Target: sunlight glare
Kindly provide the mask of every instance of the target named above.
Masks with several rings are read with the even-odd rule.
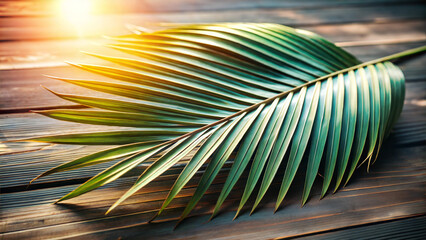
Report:
[[[88,23],[90,17],[91,11],[91,1],[89,0],[61,0],[60,4],[60,8],[61,14],[64,18],[77,28],[81,28],[84,24]]]

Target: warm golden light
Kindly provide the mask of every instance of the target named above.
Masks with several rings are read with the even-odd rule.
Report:
[[[89,22],[92,8],[90,0],[61,0],[60,5],[61,16],[62,16],[79,30],[79,29]]]

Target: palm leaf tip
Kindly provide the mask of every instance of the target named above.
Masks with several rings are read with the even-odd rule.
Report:
[[[305,172],[305,183],[302,198],[302,205],[307,202],[321,164],[325,165],[321,199],[327,192],[332,180],[336,179],[335,192],[342,184],[346,185],[360,162],[375,160],[386,136],[402,110],[404,95],[404,78],[399,68],[387,61],[426,51],[425,46],[368,62],[362,63],[349,53],[315,34],[276,24],[227,23],[223,24],[199,24],[179,26],[147,34],[139,31],[124,38],[111,38],[119,43],[107,45],[140,58],[116,58],[90,53],[86,54],[133,68],[129,70],[84,64],[70,64],[79,68],[118,80],[114,84],[101,81],[84,81],[54,77],[53,78],[126,99],[120,100],[60,94],[47,89],[61,98],[98,110],[56,110],[41,113],[49,117],[88,124],[119,126],[126,130],[110,133],[77,133],[31,139],[39,141],[72,144],[112,144],[123,145],[75,160],[48,171],[35,178],[117,159],[121,160],[92,178],[58,201],[69,199],[91,191],[115,180],[155,155],[161,155],[141,175],[134,185],[109,209],[107,213],[180,161],[191,151],[196,151],[173,185],[163,205],[153,219],[163,212],[201,167],[206,167],[192,197],[177,224],[189,215],[228,160],[232,165],[211,217],[215,217],[245,170],[249,170],[242,199],[234,219],[239,215],[258,183],[260,188],[250,214],[252,214],[273,182],[274,176],[282,178],[274,213],[278,210],[298,172]],[[286,167],[282,175],[278,172],[281,166]],[[300,169],[306,160],[306,169]]]

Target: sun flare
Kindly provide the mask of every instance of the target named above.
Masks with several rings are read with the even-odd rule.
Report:
[[[90,0],[61,0],[60,3],[60,12],[62,17],[63,17],[69,22],[77,28],[81,28],[84,24],[88,22],[91,15],[92,5]]]

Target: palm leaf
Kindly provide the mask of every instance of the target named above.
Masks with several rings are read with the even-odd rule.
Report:
[[[199,147],[179,176],[158,213],[162,212],[202,166],[208,164],[196,190],[184,211],[180,221],[188,215],[208,189],[226,161],[232,161],[232,167],[214,208],[212,217],[218,213],[221,206],[246,169],[249,173],[236,217],[252,194],[256,185],[260,185],[252,213],[258,205],[269,188],[281,166],[285,167],[275,211],[281,205],[298,171],[305,172],[305,184],[301,203],[306,204],[322,163],[324,179],[321,197],[328,192],[331,181],[335,179],[334,191],[349,180],[357,166],[367,161],[369,166],[374,162],[381,147],[402,109],[404,97],[404,78],[400,69],[388,61],[397,58],[425,51],[423,47],[369,62],[362,63],[349,53],[313,33],[276,24],[229,23],[225,24],[204,24],[181,26],[150,33],[136,31],[133,35],[111,38],[115,43],[106,46],[139,57],[135,59],[112,57],[89,53],[93,56],[127,67],[126,69],[85,64],[72,64],[79,68],[109,77],[111,81],[53,78],[87,88],[121,97],[119,99],[69,95],[51,92],[62,98],[98,110],[54,110],[37,112],[49,117],[79,123],[127,127],[131,129],[112,132],[82,133],[40,137],[25,140],[72,144],[126,144],[80,158],[47,171],[38,177],[122,158],[126,158],[98,174],[58,201],[69,199],[91,191],[116,179],[153,156],[160,155],[140,176],[134,185],[111,207],[108,212],[181,160],[190,152]],[[299,169],[306,160],[306,169]]]

